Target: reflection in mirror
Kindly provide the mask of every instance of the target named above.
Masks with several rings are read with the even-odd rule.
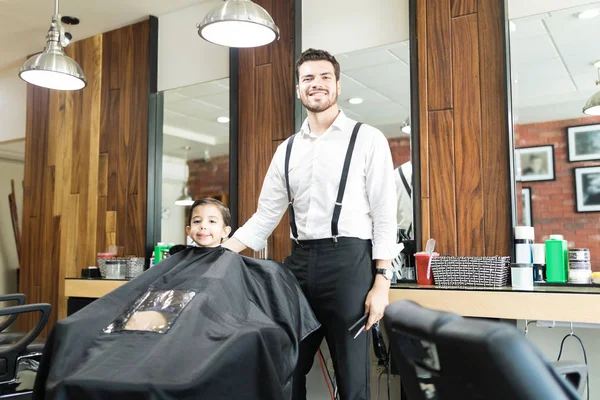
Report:
[[[600,271],[600,214],[595,213],[600,211],[600,116],[586,116],[582,110],[587,101],[599,89],[595,86],[597,71],[593,64],[600,59],[600,18],[586,18],[586,11],[600,9],[600,3],[555,10],[510,20],[510,52],[514,125],[515,162],[518,224],[534,226],[536,243],[543,243],[552,234],[562,234],[569,244],[569,248],[590,248],[591,264],[593,270]]]
[[[165,243],[182,244],[189,243],[185,232],[187,211],[193,200],[206,197],[216,198],[228,206],[229,194],[229,78],[222,79],[170,90],[164,92],[163,159],[162,200],[161,241]],[[182,201],[189,196],[188,201]]]
[[[342,90],[338,103],[341,108],[349,118],[371,125],[382,131],[389,141],[395,170],[403,165],[402,169],[408,185],[410,186],[412,171],[410,164],[410,80],[409,57],[409,40],[376,47],[335,55],[341,67],[341,75],[340,79]],[[412,203],[409,197],[407,202],[400,207],[401,214],[398,219],[399,227],[404,230],[404,234],[408,235],[412,224]]]
[[[402,253],[400,247],[394,265],[398,280],[415,280],[414,271],[407,255],[409,249],[414,249],[412,222],[413,221],[411,147],[410,126],[410,81],[409,40],[335,55],[341,67],[341,94],[338,100],[338,105],[349,118],[368,124],[380,130],[388,139],[394,164],[398,199],[398,238],[399,246],[406,246],[406,251]]]

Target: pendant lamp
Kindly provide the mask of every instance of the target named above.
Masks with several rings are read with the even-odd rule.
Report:
[[[187,184],[188,178],[188,172],[187,174],[188,168],[187,163],[188,155],[188,151],[192,148],[189,146],[184,146],[185,151],[184,174],[184,180],[183,184],[182,193],[180,197],[175,200],[175,205],[184,206],[191,206],[194,202],[193,198],[189,195],[188,190]]]
[[[594,94],[590,97],[583,108],[583,112],[588,115],[596,116],[600,115],[600,61],[595,61],[594,65],[597,69],[598,75],[598,79],[595,84],[598,86],[599,90]]]
[[[411,132],[410,118],[408,118],[402,123],[401,127],[401,131],[406,134],[410,134]]]
[[[63,48],[70,42],[70,35],[66,33],[62,24],[58,6],[58,0],[55,0],[55,9],[50,28],[46,36],[46,46],[44,51],[29,58],[20,69],[19,74],[20,78],[31,84],[51,89],[60,90],[78,90],[83,88],[87,85],[87,81],[80,66],[72,59],[65,55]]]
[[[215,44],[230,47],[245,48],[262,46],[270,43],[276,39],[279,39],[279,29],[275,24],[271,17],[265,9],[249,0],[227,0],[222,4],[212,9],[198,26],[198,34],[204,39]]]

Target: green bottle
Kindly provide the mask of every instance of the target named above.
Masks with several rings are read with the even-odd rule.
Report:
[[[550,283],[566,283],[568,279],[568,254],[567,241],[563,240],[562,235],[550,235],[550,239],[546,240],[545,244],[546,258],[546,281]]]
[[[169,249],[168,245],[162,242],[158,242],[156,246],[154,248],[154,263],[156,264],[162,260],[164,251]]]

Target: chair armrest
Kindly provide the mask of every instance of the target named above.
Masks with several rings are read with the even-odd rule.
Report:
[[[46,303],[41,303],[37,304],[31,304],[8,307],[0,310],[0,316],[9,315],[17,315],[28,312],[39,312],[41,315],[36,325],[31,331],[26,334],[17,342],[13,344],[5,345],[0,346],[0,360],[6,360],[5,367],[0,373],[0,383],[13,380],[15,377],[18,356],[22,354],[26,349],[28,345],[32,343],[41,332],[47,323],[51,310],[51,305]]]
[[[19,293],[15,293],[17,294],[0,295],[0,302],[9,301],[16,301],[18,305],[23,305],[26,300],[25,294]],[[15,321],[18,315],[17,314],[13,314],[3,322],[0,325],[0,332],[4,331],[8,327]]]

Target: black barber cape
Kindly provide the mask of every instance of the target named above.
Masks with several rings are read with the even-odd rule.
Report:
[[[162,261],[138,277],[56,324],[48,338],[35,385],[34,399],[125,399],[129,400],[154,399],[291,399],[291,379],[297,358],[299,341],[318,328],[319,324],[293,275],[280,263],[244,257],[225,249],[219,248],[188,248]],[[105,329],[148,292],[165,290],[194,291],[195,295],[180,312],[166,333],[125,330],[106,334]]]

